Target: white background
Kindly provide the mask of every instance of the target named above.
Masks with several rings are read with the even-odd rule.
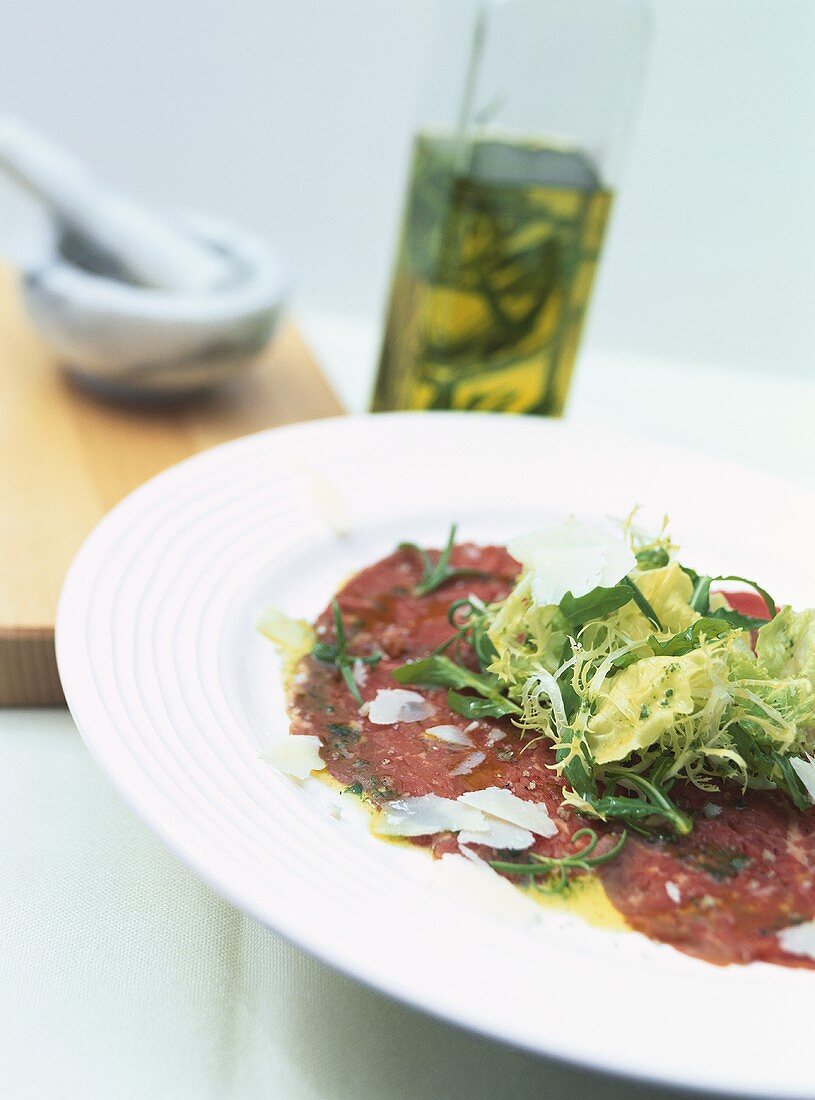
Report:
[[[404,183],[410,134],[415,124],[434,0],[81,0],[4,0],[0,13],[0,104],[71,144],[116,182],[158,205],[196,208],[230,217],[261,232],[278,246],[294,276],[299,309],[371,322],[380,317]],[[815,5],[811,0],[653,0],[653,43],[647,80],[598,285],[585,346],[587,350],[812,377],[815,351]],[[31,209],[0,183],[0,252],[31,248]]]

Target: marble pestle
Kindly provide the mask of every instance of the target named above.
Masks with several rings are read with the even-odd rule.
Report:
[[[261,241],[211,219],[196,217],[163,217],[96,179],[83,163],[17,119],[0,117],[0,168],[47,209],[54,229],[48,254],[24,271],[23,294],[32,322],[79,382],[119,397],[159,398],[212,387],[247,367],[266,343],[280,315],[285,285],[277,263]]]

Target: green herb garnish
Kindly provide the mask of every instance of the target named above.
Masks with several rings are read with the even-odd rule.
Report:
[[[568,591],[560,601],[559,608],[572,629],[577,629],[591,622],[600,620],[633,600],[653,626],[660,630],[662,629],[659,618],[635,582],[626,576],[617,585],[610,587],[597,587],[580,597],[575,597]]]
[[[662,631],[663,627],[655,611],[638,586],[631,578],[626,576],[621,580],[621,585],[630,589],[632,594],[633,599],[639,609],[657,630]]]
[[[432,655],[394,670],[396,681],[446,688],[449,708],[469,719],[509,717],[524,738],[543,739],[554,748],[554,770],[566,780],[563,801],[585,816],[624,823],[629,830],[652,835],[688,835],[694,820],[673,798],[674,785],[681,780],[710,791],[732,782],[743,788],[778,789],[801,811],[812,804],[798,769],[815,753],[815,611],[776,610],[775,601],[760,584],[737,575],[703,576],[675,560],[675,548],[663,530],[659,538],[638,548],[634,534],[627,534],[638,564],[615,585],[603,584],[579,596],[568,590],[556,604],[545,604],[537,594],[547,591],[546,558],[529,557],[508,597],[488,605],[472,596],[452,602],[448,615],[453,633]],[[771,621],[711,605],[711,584],[729,581],[750,585],[764,600]],[[456,528],[435,565],[425,553],[424,591],[449,577],[449,558]],[[516,873],[545,875],[535,863]],[[599,559],[601,564],[627,558],[624,553]],[[755,652],[745,631],[758,631]],[[574,858],[592,858],[584,851]]]
[[[701,576],[687,569],[687,571],[694,583],[690,604],[693,609],[706,616],[723,621],[735,628],[750,630],[760,628],[768,620],[744,615],[739,612],[724,608],[710,610],[710,590],[712,582],[735,581],[747,585],[760,595],[768,611],[768,619],[772,620],[776,613],[776,604],[768,592],[756,582],[744,577],[734,575],[720,576]]]
[[[483,571],[471,568],[449,566],[457,530],[457,523],[451,525],[447,541],[435,563],[425,549],[412,542],[401,542],[397,549],[413,551],[419,555],[423,566],[423,576],[414,589],[414,595],[423,596],[436,590],[448,581],[467,576],[484,577]]]
[[[664,567],[670,562],[670,556],[666,548],[662,546],[644,548],[636,553],[636,558],[638,567],[643,570],[647,570]]]
[[[315,644],[311,651],[313,657],[322,662],[333,665],[339,670],[352,697],[361,706],[363,701],[353,674],[353,663],[358,660],[367,665],[374,666],[381,660],[381,654],[359,656],[348,653],[345,627],[338,602],[335,598],[332,603],[332,612],[335,631],[335,643],[319,641]]]
[[[437,654],[426,658],[403,665],[393,671],[394,678],[400,683],[422,684],[449,688],[447,699],[449,707],[457,713],[469,718],[498,717],[522,714],[522,708],[502,694],[500,679],[489,673],[475,673],[455,662],[445,655]],[[462,690],[474,691],[477,695],[461,695]]]
[[[632,600],[634,596],[630,588],[622,583],[612,587],[596,587],[583,596],[575,597],[568,591],[560,601],[559,608],[571,628],[575,630],[592,621],[598,620],[617,610]]]
[[[599,840],[597,833],[592,828],[581,828],[575,832],[572,838],[573,843],[584,837],[588,838],[587,843],[575,853],[559,858],[542,856],[532,853],[528,862],[489,861],[491,867],[499,872],[543,881],[536,881],[535,885],[545,893],[561,893],[569,886],[571,878],[576,871],[587,872],[615,858],[622,848],[627,838],[627,833],[624,829],[617,843],[608,851],[598,856],[593,855]]]
[[[680,835],[686,835],[693,830],[693,818],[678,808],[671,800],[664,785],[660,783],[658,775],[647,778],[629,769],[609,769],[605,771],[606,786],[602,796],[587,799],[592,811],[605,819],[622,819],[632,827],[642,826],[653,819],[663,820],[672,831]],[[624,794],[617,793],[622,787]]]

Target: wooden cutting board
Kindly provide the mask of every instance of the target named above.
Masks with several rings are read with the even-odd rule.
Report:
[[[214,444],[272,426],[335,415],[344,411],[296,328],[289,322],[283,327],[254,372],[215,395],[175,408],[146,409],[103,403],[68,383],[25,319],[15,274],[0,268],[0,705],[48,705],[64,703],[54,654],[54,618],[61,584],[76,550],[97,521],[131,490],[169,465]]]

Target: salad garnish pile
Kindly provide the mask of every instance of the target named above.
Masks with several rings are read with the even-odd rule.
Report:
[[[641,534],[631,518],[620,528],[571,519],[510,541],[507,549],[522,566],[516,585],[505,600],[487,605],[471,595],[450,606],[451,637],[429,657],[406,663],[393,672],[398,683],[447,687],[449,708],[467,718],[509,717],[529,741],[542,738],[555,747],[555,768],[567,781],[563,800],[588,817],[619,821],[637,832],[688,834],[694,822],[670,797],[674,783],[683,779],[706,791],[717,791],[723,783],[780,791],[801,811],[815,802],[815,613],[780,607],[759,583],[742,577],[702,575],[681,561],[664,527],[656,539]],[[455,527],[442,554],[435,563],[425,553],[421,596],[447,580]],[[749,616],[731,606],[721,587],[750,589],[761,597],[767,616]],[[470,644],[478,666],[464,663],[462,642]]]

